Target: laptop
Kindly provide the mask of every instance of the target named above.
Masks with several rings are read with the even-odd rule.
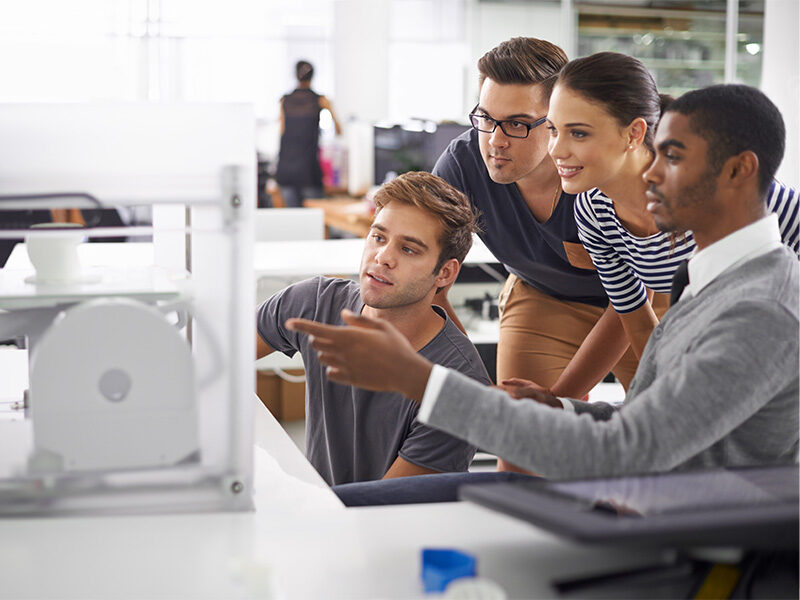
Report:
[[[464,486],[458,491],[461,498],[526,521],[560,536],[586,543],[624,543],[677,547],[710,546],[732,546],[750,549],[798,549],[799,480],[797,464],[764,467],[729,469],[724,468],[613,478],[571,480],[537,480]]]

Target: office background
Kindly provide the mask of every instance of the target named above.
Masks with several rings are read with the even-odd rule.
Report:
[[[256,148],[266,164],[276,157],[278,142],[278,98],[294,86],[293,64],[303,57],[316,65],[315,88],[330,97],[345,127],[344,137],[335,138],[329,116],[323,113],[323,149],[344,149],[349,161],[346,178],[356,191],[382,177],[374,172],[375,124],[414,132],[451,121],[463,124],[477,97],[476,60],[496,43],[517,35],[544,37],[563,46],[571,57],[600,50],[625,51],[646,60],[663,91],[674,93],[712,82],[739,81],[761,86],[782,109],[789,134],[786,159],[778,175],[788,184],[799,186],[798,119],[800,64],[800,2],[796,0],[511,0],[103,0],[0,0],[0,103],[65,102],[241,102],[254,104],[258,124]],[[650,564],[664,554],[659,550],[599,551],[560,541],[549,534],[468,503],[342,512],[343,508],[265,410],[255,411],[256,473],[261,476],[257,512],[232,515],[191,515],[109,519],[4,520],[0,555],[6,558],[0,597],[275,597],[274,585],[288,597],[419,597],[419,552],[421,545],[462,548],[477,553],[483,574],[496,578],[513,598],[552,596],[549,581]],[[262,242],[247,270],[272,285],[284,286],[289,273],[305,277],[300,261],[333,274],[358,265],[359,240],[335,240],[319,253],[308,241]],[[6,347],[1,384],[7,384],[9,371],[26,379],[24,352]],[[280,416],[302,447],[302,390],[292,389],[301,411]],[[471,333],[473,341],[496,339],[496,324]],[[154,263],[153,248],[142,244],[149,265]],[[486,325],[479,297],[476,325]],[[186,213],[179,209],[177,222],[166,223],[183,227]],[[288,388],[289,382],[272,377],[271,385]],[[6,149],[24,141],[3,139]],[[290,392],[274,392],[283,404]],[[110,260],[107,247],[94,253]],[[340,258],[331,248],[347,250]]]
[[[24,2],[0,0],[0,102],[171,101],[237,101],[253,103],[258,119],[258,151],[268,160],[276,156],[278,140],[278,98],[294,86],[293,63],[302,57],[316,65],[315,89],[329,96],[346,127],[345,138],[335,141],[329,115],[323,113],[323,147],[349,146],[352,176],[365,182],[374,178],[374,173],[361,173],[357,162],[372,162],[355,148],[373,123],[464,121],[477,96],[476,59],[498,42],[516,35],[543,37],[563,46],[571,57],[602,50],[615,50],[641,57],[652,71],[661,90],[674,94],[715,82],[738,81],[761,87],[782,108],[789,133],[787,155],[778,177],[792,185],[800,185],[798,143],[800,92],[800,17],[797,0],[617,0],[612,3],[589,0],[254,0],[199,2],[186,0],[31,0]]]

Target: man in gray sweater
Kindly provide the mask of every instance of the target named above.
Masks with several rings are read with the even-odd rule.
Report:
[[[679,299],[652,333],[623,406],[618,411],[609,405],[556,398],[523,387],[513,390],[516,396],[530,395],[536,402],[514,400],[507,392],[482,386],[419,358],[390,326],[380,321],[349,315],[344,318],[352,327],[334,328],[298,321],[289,326],[316,336],[314,343],[332,379],[375,389],[393,389],[421,403],[420,420],[550,478],[606,476],[717,466],[743,466],[796,460],[798,448],[798,260],[782,246],[775,216],[765,214],[765,193],[783,156],[785,132],[780,112],[760,91],[744,86],[727,84],[688,93],[670,105],[657,129],[655,160],[644,176],[649,189],[647,209],[662,230],[680,233],[692,230],[698,250],[688,263],[688,287],[672,292]],[[407,500],[407,492],[431,488],[430,500],[453,499],[457,485],[470,481],[468,473],[450,481],[447,494],[432,481],[406,481],[403,488],[346,488],[340,493],[348,504]]]

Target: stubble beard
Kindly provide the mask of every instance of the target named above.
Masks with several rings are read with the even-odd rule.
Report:
[[[363,286],[361,289],[361,298],[364,304],[374,309],[396,309],[408,307],[418,303],[425,298],[433,287],[433,282],[418,281],[399,290],[392,290],[388,295],[380,295],[377,298],[371,299],[364,294]]]
[[[680,188],[672,201],[668,204],[664,202],[665,198],[661,196],[662,204],[665,208],[667,222],[660,222],[656,219],[656,226],[663,232],[681,235],[694,228],[688,224],[680,224],[675,221],[674,213],[679,209],[698,207],[705,212],[712,211],[710,199],[716,194],[716,175],[712,169],[707,169],[695,182]]]
[[[516,182],[518,178],[513,174],[504,169],[490,168],[489,171],[489,175],[493,182],[500,184],[507,185]]]

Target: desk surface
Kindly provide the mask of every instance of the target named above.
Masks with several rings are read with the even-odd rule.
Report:
[[[479,574],[499,582],[511,597],[552,597],[549,583],[552,579],[644,564],[658,556],[655,552],[596,549],[569,544],[526,524],[468,503],[344,509],[267,410],[256,399],[255,512],[238,513],[0,520],[0,598],[376,598],[411,598],[423,596],[419,579],[420,551],[423,547],[455,547],[476,554]],[[272,274],[288,257],[287,244],[264,243],[256,251],[264,253],[264,271]],[[109,259],[103,244],[86,245],[85,256],[92,266],[118,262],[119,256]],[[360,255],[361,240],[325,242],[315,257],[322,262],[334,246]],[[142,261],[151,249],[133,244],[112,244],[117,252],[138,252]],[[16,262],[27,258],[21,246],[16,247]],[[9,363],[2,361],[0,371],[9,376]],[[359,264],[347,254],[346,265]],[[305,260],[310,262],[316,252],[308,251]],[[20,365],[10,367],[16,374]]]
[[[374,213],[372,207],[366,202],[348,197],[334,197],[326,199],[312,199],[303,201],[304,206],[310,208],[321,208],[324,213],[324,220],[326,227],[332,227],[363,238],[367,235],[374,219]]]
[[[641,565],[657,559],[656,551],[594,549],[564,542],[527,524],[468,503],[457,503],[345,509],[268,411],[255,397],[255,512],[243,513],[24,519],[0,519],[0,598],[227,598],[347,598],[414,598],[423,596],[419,580],[420,550],[424,547],[455,547],[477,555],[479,575],[498,581],[512,598],[551,597],[550,580]],[[0,399],[16,398],[26,383],[25,352],[2,347],[0,357]]]
[[[422,547],[455,547],[477,555],[479,575],[498,581],[511,598],[551,597],[549,582],[556,578],[640,565],[656,558],[655,552],[594,549],[563,542],[531,526],[468,503],[454,503],[349,509],[343,508],[263,406],[256,417],[255,480],[255,512],[244,513],[196,514],[144,516],[29,519],[0,520],[0,598],[290,598],[423,598],[419,577]]]

